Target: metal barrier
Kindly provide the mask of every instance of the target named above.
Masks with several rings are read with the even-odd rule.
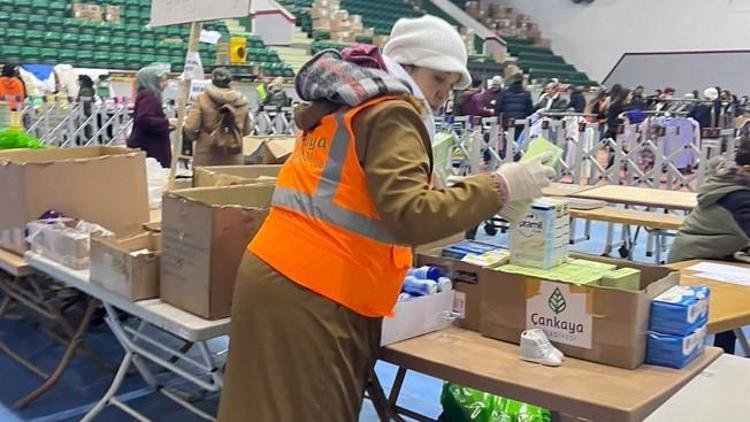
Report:
[[[104,102],[87,100],[71,101],[66,98],[47,97],[49,98],[29,98],[20,113],[25,131],[46,144],[62,148],[67,147],[97,145],[124,145],[132,129],[133,119],[132,110],[127,100],[120,98]],[[256,135],[269,135],[294,134],[297,130],[292,114],[292,109],[287,107],[279,109],[261,109],[253,111],[250,115],[252,133]],[[166,105],[165,114],[169,117],[176,117],[175,105]],[[0,128],[9,126],[7,113],[0,113]]]

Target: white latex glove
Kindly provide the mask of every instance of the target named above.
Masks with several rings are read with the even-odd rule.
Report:
[[[543,165],[542,163],[551,159],[553,155],[546,153],[533,158],[526,162],[511,163],[501,166],[496,173],[503,179],[508,190],[506,196],[508,204],[520,200],[530,200],[538,198],[542,196],[542,189],[550,185],[552,177],[556,176],[556,171],[551,167]]]
[[[507,204],[499,211],[499,215],[509,222],[513,224],[518,224],[529,213],[533,201],[530,199],[525,200],[518,200]]]

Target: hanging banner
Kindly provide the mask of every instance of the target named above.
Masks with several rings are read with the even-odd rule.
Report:
[[[159,26],[196,22],[210,21],[211,20],[249,16],[251,0],[152,0],[151,5],[151,19],[150,26],[154,27]]]
[[[200,36],[199,41],[205,43],[216,45],[221,38],[221,33],[216,31],[212,31],[202,30]]]

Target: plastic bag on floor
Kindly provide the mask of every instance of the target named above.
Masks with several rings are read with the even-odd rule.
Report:
[[[169,169],[162,168],[159,162],[155,159],[150,157],[146,159],[146,166],[148,186],[149,204],[151,209],[157,209],[161,208],[162,196],[163,192],[166,190],[169,176]]]
[[[42,142],[20,130],[9,129],[0,131],[0,150],[13,149],[17,149],[21,148],[26,149],[41,149],[47,147]]]
[[[448,422],[548,422],[552,420],[550,412],[546,409],[497,396],[469,388],[450,383],[445,383],[442,391],[441,400],[443,411],[439,421]]]

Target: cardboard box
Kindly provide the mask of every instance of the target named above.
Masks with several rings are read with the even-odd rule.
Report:
[[[248,136],[243,139],[243,153],[246,158],[246,162],[254,164],[283,164],[293,151],[296,143],[296,138],[292,136]]]
[[[91,241],[90,282],[133,301],[159,297],[159,269],[161,249],[161,235],[153,232],[146,232],[133,236],[121,239],[94,237]]]
[[[535,201],[526,216],[517,224],[512,224],[510,230],[510,249],[512,254],[511,263],[517,265],[545,269],[549,269],[560,265],[567,261],[568,257],[569,233],[569,224],[570,218],[568,205],[566,201],[546,198]]]
[[[456,259],[441,256],[442,247],[417,255],[415,267],[427,265],[440,268],[444,275],[452,280],[455,293],[455,299],[454,310],[461,315],[458,322],[460,327],[474,331],[480,331],[481,293],[479,284],[482,268],[476,265],[463,262]]]
[[[397,303],[394,318],[383,318],[380,346],[384,346],[447,328],[452,324],[453,320],[450,316],[453,310],[455,292],[451,290],[432,295],[420,297]]]
[[[219,166],[199,167],[195,168],[193,180],[194,187],[206,187],[227,186],[256,183],[260,181],[274,183],[282,165],[245,165],[243,166]]]
[[[591,285],[583,286],[542,280],[532,277],[485,270],[480,273],[481,300],[481,333],[486,336],[518,344],[522,331],[531,328],[542,328],[549,338],[565,355],[628,369],[634,369],[644,362],[651,300],[679,282],[679,274],[666,268],[628,263],[620,266],[632,267],[642,271],[642,291],[634,292]],[[611,260],[588,257],[593,260],[615,263]]]
[[[161,275],[160,290],[162,300],[184,310],[208,319],[217,319],[229,316],[233,289],[238,267],[248,244],[262,224],[267,214],[273,192],[273,186],[263,185],[244,185],[231,187],[211,188],[198,188],[165,193],[163,202]]]
[[[149,209],[144,152],[118,147],[105,147],[101,146],[58,149],[0,151],[0,247],[22,255],[27,249],[24,232],[27,223],[37,219],[47,210],[55,210],[66,216],[98,224],[118,234],[137,232],[141,225],[149,220]]]

